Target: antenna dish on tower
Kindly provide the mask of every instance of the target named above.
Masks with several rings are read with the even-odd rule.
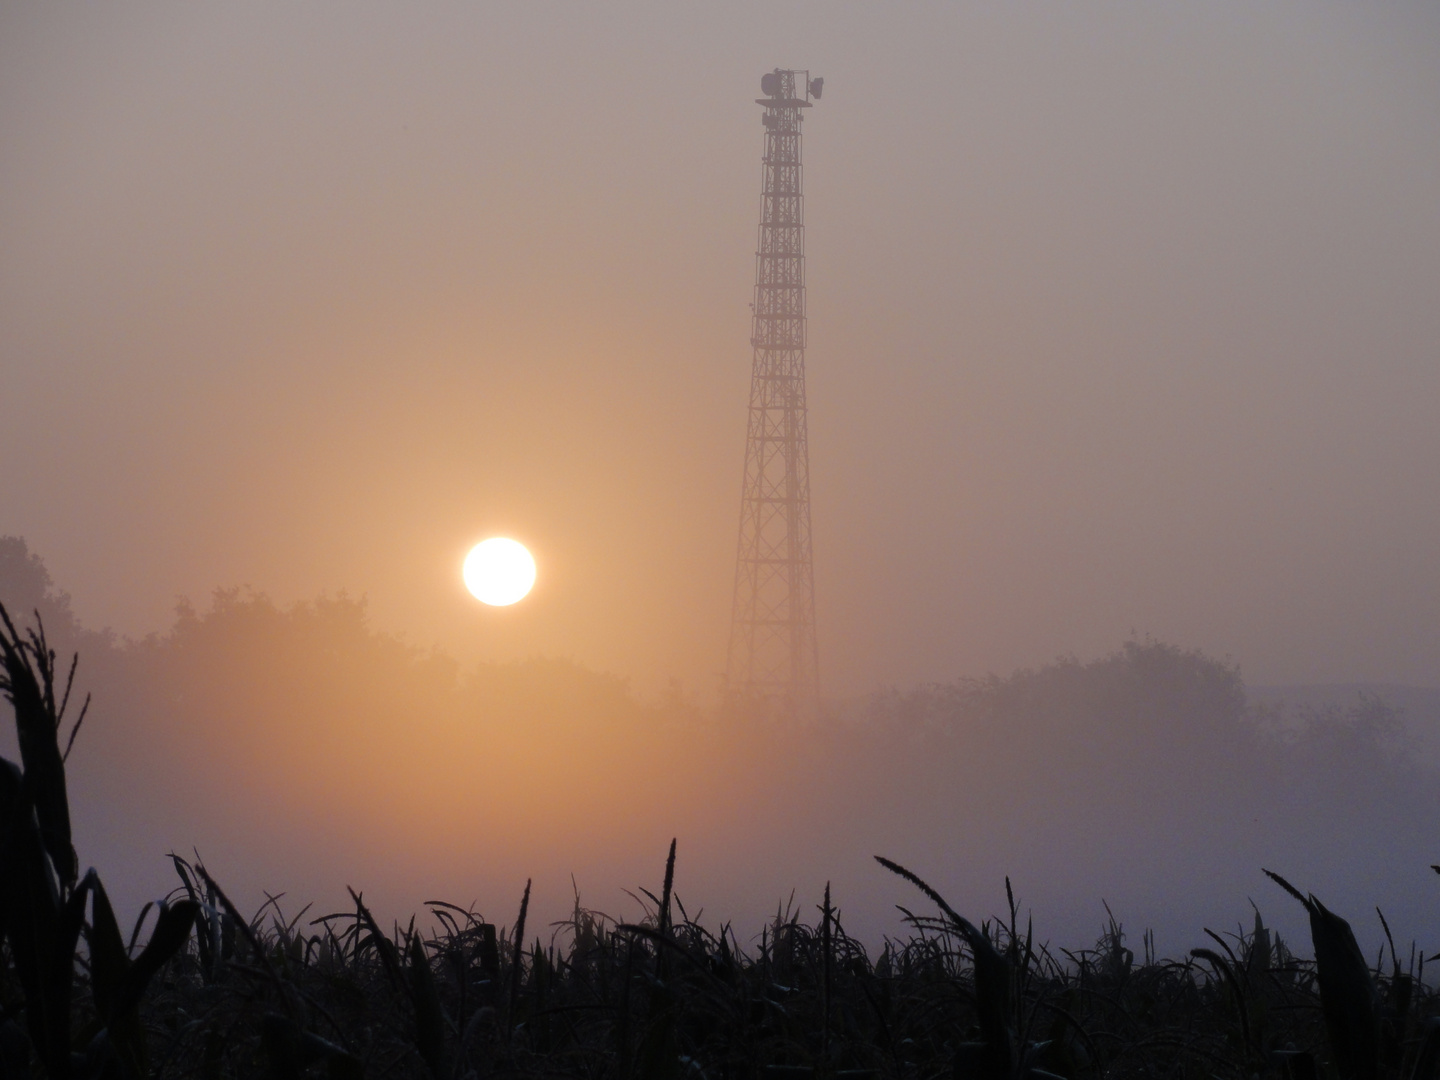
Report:
[[[824,81],[823,77],[817,77],[810,80],[808,86],[809,93],[812,98],[819,100],[822,95]]]
[[[782,81],[778,72],[771,72],[762,76],[761,87],[762,93],[769,97],[776,97],[780,95],[782,87]]]

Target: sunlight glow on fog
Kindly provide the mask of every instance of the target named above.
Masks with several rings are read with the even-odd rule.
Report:
[[[1101,652],[1136,630],[1235,657],[1260,681],[1431,680],[1437,663],[1439,505],[1423,486],[1436,473],[1440,254],[1439,24],[1430,5],[1318,10],[1304,4],[893,10],[858,4],[742,4],[692,11],[639,2],[600,9],[436,3],[422,11],[326,4],[209,9],[155,3],[86,12],[19,6],[0,13],[0,371],[0,448],[31,466],[0,475],[0,532],[26,536],[73,593],[86,622],[138,634],[165,627],[175,597],[247,582],[286,602],[342,589],[369,596],[377,623],[470,660],[559,655],[708,698],[724,658],[749,370],[748,326],[762,133],[754,100],[760,72],[791,62],[825,73],[828,92],[806,120],[812,486],[822,674],[834,694]],[[547,597],[494,633],[454,581],[449,552],[473,537],[525,529],[547,537]]]
[[[604,903],[652,875],[672,834],[681,836],[681,892],[729,910],[769,910],[778,888],[863,894],[874,848],[921,867],[980,915],[996,909],[1005,872],[1041,911],[1099,923],[1099,895],[1194,926],[1216,896],[1238,920],[1263,859],[1301,863],[1315,887],[1424,870],[1415,805],[1356,783],[1341,790],[1368,810],[1336,821],[1309,761],[1257,752],[1242,764],[1113,728],[1066,773],[1053,741],[1064,710],[1027,714],[1029,742],[998,728],[960,732],[946,752],[662,725],[713,700],[727,629],[744,435],[760,133],[758,74],[791,62],[825,75],[825,100],[806,117],[810,442],[821,680],[841,705],[993,671],[1067,672],[1148,636],[1237,665],[1251,684],[1440,681],[1440,425],[1440,304],[1440,13],[1430,4],[1325,9],[1299,3],[975,8],[818,3],[535,4],[7,6],[0,10],[0,460],[0,534],[26,537],[89,628],[114,627],[157,672],[93,661],[98,706],[80,758],[89,826],[123,852],[197,845],[252,886],[310,892],[371,884],[402,912],[434,892],[512,899],[527,875],[563,910],[571,872]],[[544,536],[545,591],[498,620],[470,600],[454,566],[478,535]],[[350,638],[317,682],[273,638],[218,634],[294,611]],[[1186,817],[1174,800],[1237,774],[1252,796]],[[368,600],[369,629],[350,623],[345,593]],[[1393,878],[1415,911],[1429,879]],[[382,694],[375,652],[404,663]],[[864,893],[874,914],[895,894]]]
[[[978,916],[993,914],[1010,876],[1045,938],[1076,945],[1092,941],[1105,902],[1132,930],[1154,929],[1168,954],[1200,941],[1201,927],[1234,925],[1255,899],[1271,924],[1303,937],[1302,914],[1279,897],[1260,869],[1278,867],[1357,917],[1378,903],[1401,935],[1418,933],[1434,903],[1429,871],[1437,803],[1434,767],[1410,755],[1402,720],[1379,699],[1353,696],[1335,713],[1252,704],[1233,665],[1159,642],[1133,641],[1095,661],[1062,660],[1031,670],[871,696],[827,720],[791,726],[637,700],[622,680],[561,659],[462,667],[369,628],[362,602],[332,597],[282,610],[262,596],[223,591],[203,610],[183,609],[166,635],[123,646],[78,629],[60,599],[15,586],[14,540],[0,540],[0,586],[15,602],[41,606],[58,649],[80,648],[82,684],[96,702],[69,768],[79,848],[129,911],[170,885],[164,852],[196,850],[248,906],[283,888],[294,904],[343,905],[347,883],[398,919],[437,896],[502,917],[525,879],[535,879],[535,913],[548,920],[568,915],[578,886],[586,904],[619,917],[634,915],[630,892],[653,882],[669,837],[680,839],[679,896],[692,912],[751,934],[794,892],[803,908],[831,881],[851,932],[872,943],[897,928],[895,886],[869,858],[879,852],[918,866],[955,901]],[[1363,941],[1377,932],[1367,915],[1356,922]]]

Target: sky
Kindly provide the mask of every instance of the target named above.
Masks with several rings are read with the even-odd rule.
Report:
[[[1440,427],[1432,419],[1440,391],[1440,10],[1431,5],[1245,4],[471,3],[0,4],[0,534],[24,535],[86,624],[137,637],[169,627],[177,600],[246,585],[284,604],[342,591],[368,598],[371,623],[469,662],[551,655],[706,700],[723,668],[739,511],[761,146],[759,75],[780,65],[825,77],[825,97],[806,117],[810,450],[821,681],[835,697],[1103,653],[1144,634],[1235,660],[1251,683],[1440,682]],[[510,609],[484,609],[464,593],[459,563],[472,543],[498,532],[529,544],[541,569],[532,598]]]

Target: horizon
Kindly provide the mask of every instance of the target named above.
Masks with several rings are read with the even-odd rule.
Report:
[[[486,664],[557,660],[572,663],[601,675],[618,678],[641,700],[652,701],[673,694],[674,686],[636,687],[627,672],[591,667],[574,656],[537,653],[500,660],[472,658],[464,662],[437,644],[412,641],[405,633],[372,624],[368,597],[343,588],[293,600],[286,604],[277,603],[264,589],[249,585],[217,585],[210,590],[207,604],[197,604],[190,596],[177,597],[170,622],[141,634],[117,633],[112,627],[86,625],[76,612],[76,599],[61,583],[52,581],[48,599],[61,603],[76,615],[76,625],[82,632],[112,637],[120,646],[136,646],[151,638],[164,637],[174,631],[177,621],[186,615],[206,614],[224,597],[271,604],[279,613],[291,612],[332,601],[353,601],[363,607],[371,632],[394,640],[417,653],[433,653],[462,664],[462,670]],[[1335,694],[1374,693],[1440,693],[1440,683],[1402,682],[1359,679],[1280,683],[1259,683],[1246,678],[1243,658],[1227,656],[1216,658],[1236,668],[1248,692],[1266,700],[1292,704],[1329,704],[1337,700]],[[871,700],[878,694],[921,687],[934,683],[1008,677],[1052,662],[1089,662],[1113,655],[1127,642],[1153,641],[1183,649],[1199,648],[1186,643],[1132,634],[1104,650],[1084,656],[1072,652],[1062,653],[1007,670],[954,671],[946,678],[906,684],[884,683],[837,697],[826,697],[831,708]],[[707,702],[698,695],[695,704],[719,705],[718,698]],[[0,541],[13,540],[26,544],[24,537],[0,536]],[[28,554],[44,563],[42,553],[30,550]],[[27,620],[31,613],[28,607],[22,614]],[[1440,710],[1434,718],[1440,727]]]

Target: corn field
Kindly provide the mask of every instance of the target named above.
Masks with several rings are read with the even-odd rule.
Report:
[[[20,761],[0,763],[0,1078],[258,1077],[407,1078],[574,1077],[586,1080],[1044,1080],[1049,1077],[1430,1079],[1440,1065],[1440,1000],[1422,981],[1424,957],[1401,958],[1392,939],[1372,964],[1363,957],[1347,921],[1273,872],[1278,902],[1303,904],[1309,918],[1312,958],[1297,957],[1257,914],[1251,932],[1223,935],[1179,960],[1158,958],[1147,934],[1138,958],[1114,919],[1094,947],[1070,951],[1038,943],[1012,897],[1003,916],[976,924],[957,912],[915,872],[888,860],[909,929],[872,955],[846,931],[828,888],[815,910],[783,909],[756,934],[692,920],[673,893],[677,846],[672,842],[658,892],[642,889],[644,917],[625,924],[580,907],[559,927],[527,927],[528,882],[511,925],[486,922],[472,910],[436,900],[406,926],[381,926],[357,892],[344,912],[286,912],[277,898],[250,914],[239,911],[204,865],[172,855],[177,887],[123,933],[96,872],[81,874],[71,835],[64,764],[85,716],[82,705],[67,726],[75,666],[62,678],[41,626],[21,632],[0,606],[0,687],[13,707]]]

